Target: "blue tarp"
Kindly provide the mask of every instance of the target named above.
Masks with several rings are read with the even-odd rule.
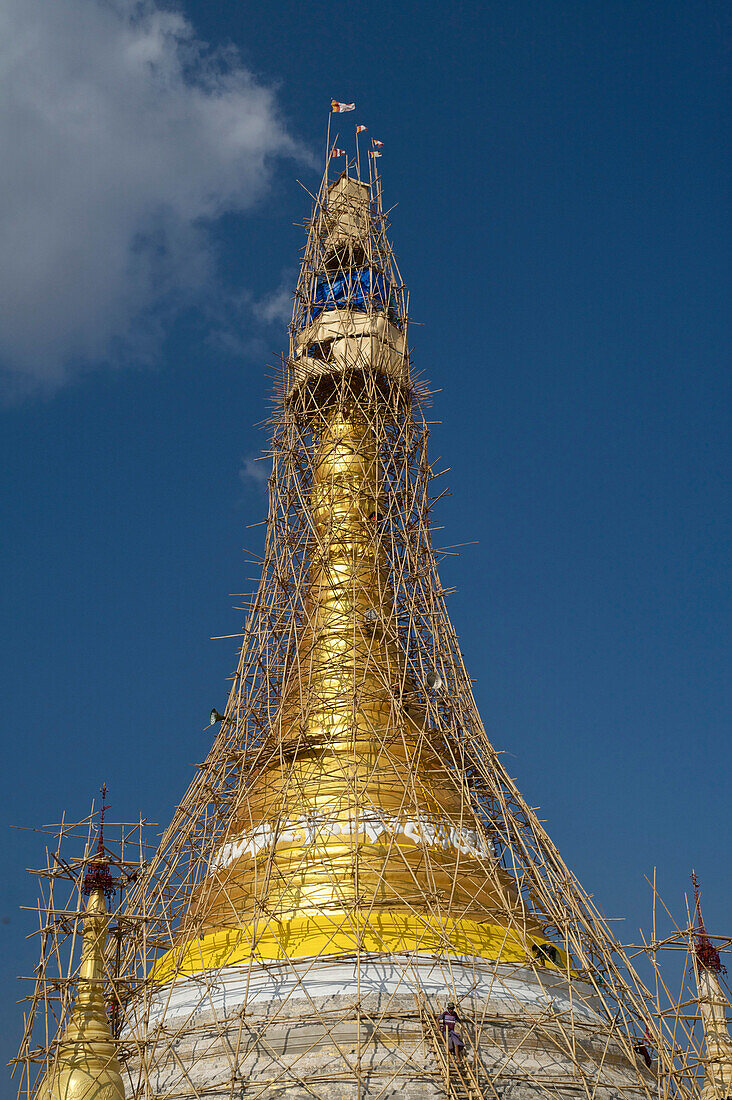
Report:
[[[372,268],[351,269],[347,272],[322,275],[317,278],[315,291],[310,309],[303,318],[303,327],[311,322],[323,311],[341,308],[349,308],[365,312],[370,308],[385,309],[388,303],[388,291],[383,273]]]

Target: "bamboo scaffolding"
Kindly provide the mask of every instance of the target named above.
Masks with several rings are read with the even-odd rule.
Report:
[[[242,645],[219,731],[154,851],[143,841],[143,823],[117,826],[120,887],[107,949],[110,1014],[130,1097],[146,1100],[354,1096],[355,1100],[388,1100],[418,1083],[425,1097],[485,1097],[690,1098],[699,1095],[699,1032],[682,1011],[691,1002],[670,996],[657,965],[653,991],[643,981],[607,921],[564,863],[533,809],[525,802],[484,730],[439,577],[433,539],[438,476],[427,454],[429,389],[411,370],[407,294],[390,241],[377,177],[353,182],[361,203],[359,238],[333,245],[339,217],[328,175],[330,136],[324,177],[314,204],[293,306],[289,351],[278,368],[270,429],[268,514],[257,590],[243,602]],[[43,890],[37,911],[41,954],[21,1045],[19,1097],[31,1100],[73,999],[80,907],[80,876],[94,849],[94,813],[81,823],[60,825],[45,868],[37,872]],[[345,795],[321,795],[320,816],[302,824],[310,839],[284,861],[289,809],[312,798],[305,764],[328,749],[310,719],[345,679],[338,699],[350,738],[343,768],[349,825],[338,860],[329,855],[324,823],[343,813]],[[335,301],[351,277],[356,255],[372,297],[360,311],[377,334],[343,366],[323,341],[304,349],[301,334],[316,330],[315,297]],[[423,976],[430,967],[444,975],[444,997],[461,1001],[470,1026],[471,1060],[457,1069],[447,1056],[433,1025],[442,1004]],[[320,950],[292,953],[285,914],[309,874],[318,885]],[[330,585],[333,605],[362,609],[349,612],[350,666],[335,647],[330,663],[317,646],[324,620],[322,589]],[[381,773],[401,778],[377,847],[364,844],[361,824],[376,812],[367,792]],[[250,860],[246,904],[238,880],[221,872],[223,857],[266,820],[269,840]],[[211,934],[213,911],[231,939],[214,964],[192,969],[185,956]],[[466,952],[455,931],[464,922],[497,928],[494,957]],[[345,580],[333,581],[333,563],[355,541],[370,570],[368,586],[354,565]],[[414,932],[410,949],[396,947],[381,925],[395,907]],[[334,998],[315,994],[335,967],[353,968],[353,985]],[[363,984],[368,966],[389,966],[392,984],[376,999]],[[654,936],[641,950],[656,963],[661,947],[682,950],[682,932],[660,940]],[[374,511],[351,522],[347,539],[339,515],[369,497]],[[424,777],[431,767],[450,796],[428,802]],[[643,1067],[636,1048],[648,1029],[655,1056],[652,1069]],[[349,473],[325,472],[328,454],[338,446]],[[191,1008],[179,1011],[177,997],[191,985],[198,990]],[[265,980],[283,991],[265,1003],[256,994]],[[237,1002],[226,1008],[227,983],[236,980]],[[368,736],[370,746],[357,773],[358,745]],[[73,860],[65,852],[83,838],[83,857]],[[295,1036],[300,1046],[289,1053],[281,1035]],[[376,272],[383,282],[382,300],[375,301]],[[415,808],[423,834],[413,840]],[[527,1001],[528,989],[543,991],[538,1001]],[[324,853],[313,869],[313,845]]]

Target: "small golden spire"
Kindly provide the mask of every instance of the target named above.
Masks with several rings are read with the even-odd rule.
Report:
[[[76,998],[68,1023],[36,1096],[36,1100],[124,1100],[125,1092],[104,1001],[104,957],[108,920],[105,896],[111,894],[113,886],[106,859],[103,838],[106,785],[102,789],[102,817],[96,854],[85,877],[83,889],[88,896],[84,917],[83,944]]]
[[[719,953],[709,940],[701,912],[699,884],[693,871],[692,880],[694,886],[697,927],[695,957],[699,1005],[706,1047],[705,1068],[705,1079],[701,1094],[702,1100],[728,1100],[732,1095],[732,1044],[726,1018],[728,1002],[722,989],[719,975],[726,970],[721,964]]]

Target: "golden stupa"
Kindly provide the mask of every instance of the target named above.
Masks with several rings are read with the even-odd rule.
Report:
[[[722,988],[720,974],[724,971],[718,951],[709,939],[702,917],[699,886],[696,875],[692,874],[695,896],[695,913],[698,929],[694,958],[698,995],[704,1042],[704,1081],[700,1100],[730,1100],[732,1096],[732,1041],[727,1020],[730,1003]]]
[[[440,1100],[572,1098],[634,1100],[693,1096],[668,1084],[663,1038],[649,1021],[648,994],[602,916],[564,864],[533,809],[522,798],[485,734],[440,580],[432,540],[434,479],[426,448],[428,391],[413,373],[408,338],[408,297],[391,247],[374,158],[364,179],[358,159],[333,180],[331,154],[312,213],[271,427],[269,506],[261,579],[248,607],[238,667],[216,738],[151,858],[127,891],[115,970],[121,1017],[117,1062],[99,1001],[81,1033],[72,1016],[42,1100],[123,1096],[133,1100]],[[96,1092],[58,1092],[76,1041],[92,1051],[100,1058]],[[104,894],[90,896],[84,951],[89,983],[102,974]],[[450,1054],[436,1019],[449,1002],[457,1005],[464,1055]]]
[[[36,1093],[37,1100],[124,1100],[125,1092],[117,1055],[117,1045],[113,1040],[105,1003],[105,949],[107,937],[108,916],[105,896],[112,888],[104,851],[103,816],[96,856],[85,877],[83,890],[88,896],[83,919],[83,941],[75,1001],[68,1021]]]
[[[641,1005],[624,985],[625,1021],[606,1013],[615,963],[600,972],[598,959],[612,959],[605,929],[506,775],[483,731],[437,573],[430,528],[430,467],[426,457],[422,390],[412,377],[407,339],[407,297],[387,237],[379,179],[345,171],[332,182],[326,175],[310,225],[273,430],[269,520],[261,585],[252,602],[239,666],[216,744],[159,847],[159,871],[176,906],[166,925],[170,946],[148,965],[145,994],[130,1002],[125,1035],[138,1051],[128,1064],[130,1097],[248,1096],[353,1100],[443,1096],[455,1072],[435,1031],[435,1016],[452,999],[469,1020],[471,1064],[460,1071],[475,1095],[491,1095],[488,1080],[503,1077],[502,1094],[529,1097],[584,1089],[603,1097],[655,1095],[655,1079],[635,1050]]]

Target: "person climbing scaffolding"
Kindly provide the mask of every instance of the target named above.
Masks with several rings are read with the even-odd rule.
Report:
[[[448,1051],[459,1058],[463,1052],[464,1044],[463,1040],[460,1034],[456,1029],[456,1025],[461,1022],[458,1016],[453,1002],[448,1002],[446,1009],[438,1018],[438,1022],[446,1040]]]

